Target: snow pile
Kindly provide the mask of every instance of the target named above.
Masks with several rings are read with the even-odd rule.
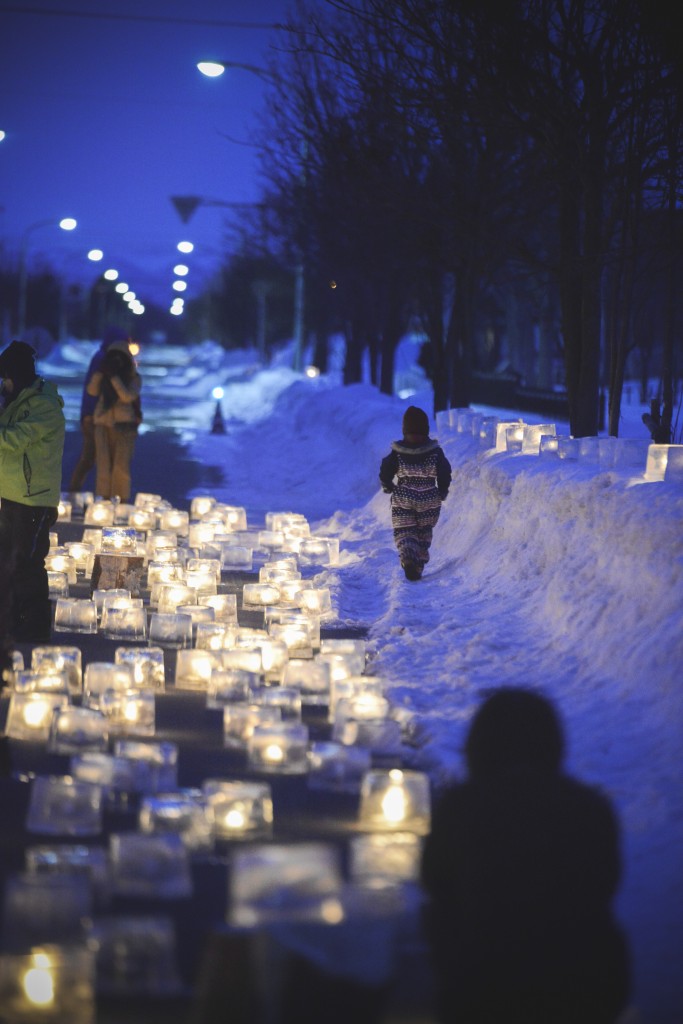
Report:
[[[392,703],[418,715],[416,756],[438,782],[463,771],[461,751],[468,724],[483,695],[500,685],[524,685],[539,689],[555,702],[566,725],[569,772],[604,789],[614,802],[623,828],[624,879],[618,909],[631,938],[636,972],[636,1003],[647,1012],[646,1021],[678,1022],[683,1004],[683,988],[676,959],[683,935],[683,875],[679,866],[683,843],[683,791],[680,755],[683,737],[683,491],[681,484],[645,482],[644,467],[604,470],[595,460],[485,452],[470,438],[446,430],[439,438],[453,466],[453,483],[434,536],[431,560],[420,583],[407,583],[400,569],[392,538],[388,497],[380,491],[377,476],[380,460],[399,433],[405,401],[385,396],[367,384],[342,389],[322,380],[291,383],[285,373],[282,392],[274,403],[269,379],[268,417],[233,427],[224,439],[196,431],[186,435],[196,459],[223,467],[225,486],[213,492],[220,500],[239,501],[256,517],[266,511],[295,511],[305,514],[317,532],[337,535],[341,542],[341,565],[321,573],[320,583],[331,587],[339,620],[368,626],[374,671],[383,677]],[[633,432],[645,451],[646,435],[634,408]],[[431,395],[422,393],[409,400],[431,410]],[[254,396],[261,375],[250,383]]]

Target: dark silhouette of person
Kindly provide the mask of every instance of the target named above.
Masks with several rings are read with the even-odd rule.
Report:
[[[427,894],[424,923],[434,968],[439,1021],[457,1024],[612,1024],[628,1003],[630,971],[627,943],[610,906],[620,880],[619,828],[609,801],[599,791],[562,773],[563,730],[553,707],[543,696],[525,689],[502,688],[488,697],[475,715],[466,740],[467,781],[450,786],[435,803],[432,827],[423,851],[422,882]]]

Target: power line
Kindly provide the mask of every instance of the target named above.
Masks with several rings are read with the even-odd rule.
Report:
[[[0,13],[28,14],[41,16],[83,18],[102,20],[110,20],[195,25],[261,30],[274,29],[282,29],[286,27],[283,23],[268,23],[225,21],[212,19],[197,19],[166,16],[77,11],[65,10],[56,10],[38,7],[29,7],[22,5],[2,5],[0,9]]]

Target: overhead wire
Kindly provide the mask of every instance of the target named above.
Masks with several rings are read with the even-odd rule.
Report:
[[[44,8],[42,7],[21,5],[0,5],[0,13],[28,14],[42,16],[84,18],[92,19],[194,25],[262,30],[267,29],[281,29],[287,27],[281,23],[246,22],[227,20],[188,18],[162,15],[127,14],[118,12],[84,11]]]

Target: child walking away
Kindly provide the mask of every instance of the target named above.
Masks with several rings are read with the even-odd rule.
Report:
[[[429,438],[429,422],[427,414],[419,407],[409,406],[403,417],[403,440],[391,442],[391,452],[382,460],[379,476],[383,490],[391,495],[391,510],[395,544],[407,579],[413,581],[420,580],[424,566],[428,561],[433,529],[438,520],[442,502],[447,496],[451,480],[451,465],[437,441]]]

